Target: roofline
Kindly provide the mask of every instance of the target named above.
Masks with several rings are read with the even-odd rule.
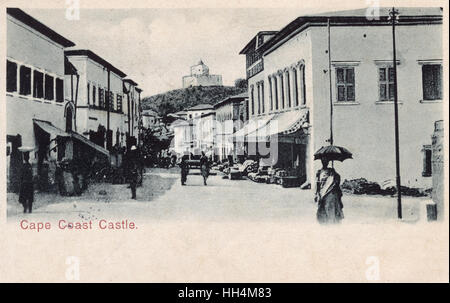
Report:
[[[185,110],[187,111],[192,111],[207,110],[213,110],[214,108],[214,106],[213,105],[205,104],[211,106],[212,107],[206,108],[194,108],[197,106],[199,105],[196,105],[192,107]]]
[[[237,95],[235,96],[231,96],[224,99],[220,101],[215,104],[214,105],[214,109],[215,109],[221,105],[227,103],[231,101],[237,101],[237,100],[241,101],[249,98],[247,97],[249,96],[241,96]]]
[[[276,34],[279,32],[277,31],[259,31],[247,44],[239,53],[240,54],[245,54],[250,47],[253,42],[256,42],[256,39],[259,35],[264,34]]]
[[[131,79],[127,78],[122,80],[124,81],[123,82],[129,83],[133,85],[134,86],[138,86],[138,83],[137,83]],[[138,89],[140,88],[135,88]]]
[[[64,52],[66,56],[86,56],[91,59],[100,64],[108,68],[122,78],[126,76],[126,74],[117,68],[115,67],[110,63],[96,54],[92,51],[87,49],[80,49],[78,50],[67,50]]]
[[[328,19],[330,20],[331,26],[388,26],[392,23],[388,20],[388,16],[382,16],[377,20],[369,20],[364,16],[306,16],[302,17],[298,17],[282,29],[272,38],[261,46],[260,49],[265,56],[277,48],[276,44],[281,41],[287,38],[289,39],[291,34],[296,34],[312,26],[327,26]],[[442,24],[443,19],[443,15],[401,15],[399,19],[398,26],[406,25],[435,24]]]
[[[75,43],[71,41],[59,34],[36,19],[26,13],[22,10],[18,8],[7,8],[7,14],[18,20],[37,31],[57,43],[64,47],[70,47],[75,46]]]
[[[205,113],[201,115],[200,114],[200,118],[201,118],[211,115],[215,115],[217,114],[213,111],[214,112]]]

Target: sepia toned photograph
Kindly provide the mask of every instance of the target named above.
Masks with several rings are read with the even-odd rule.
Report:
[[[146,4],[114,8],[100,2],[90,7],[81,0],[70,0],[51,7],[5,5],[2,44],[5,56],[2,134],[7,156],[3,159],[5,228],[25,246],[25,240],[52,234],[59,241],[78,238],[79,243],[91,243],[89,237],[133,237],[134,241],[167,225],[155,241],[166,240],[168,258],[175,258],[184,249],[202,248],[192,243],[211,237],[232,245],[231,229],[245,239],[253,228],[268,235],[252,249],[282,248],[268,239],[284,235],[276,227],[301,235],[302,240],[329,237],[334,239],[307,246],[288,241],[308,259],[325,248],[330,256],[351,242],[346,233],[361,233],[354,241],[359,250],[366,250],[365,240],[382,238],[376,254],[361,254],[361,271],[336,266],[352,273],[324,276],[323,272],[297,279],[302,272],[274,275],[281,281],[413,281],[420,278],[390,267],[398,275],[380,277],[376,267],[391,251],[392,231],[414,235],[409,244],[437,243],[429,252],[430,262],[436,252],[435,267],[422,278],[430,281],[448,279],[448,134],[447,45],[444,24],[448,22],[448,5],[436,0],[423,5],[405,1],[349,1],[339,6],[310,5],[241,7],[204,5],[182,7]],[[152,277],[159,281],[200,281],[199,276],[174,272]],[[211,275],[223,282],[253,281],[254,276],[230,270],[229,274]],[[239,248],[216,243],[204,254],[230,254]],[[76,253],[63,252],[62,267],[81,260]],[[426,248],[408,249],[413,256],[403,260],[415,264]],[[133,280],[132,276],[107,276],[106,271],[102,281]],[[272,280],[268,271],[262,270],[257,281]],[[215,273],[220,272],[220,260],[209,261]],[[286,271],[296,258],[293,254],[281,267]],[[48,280],[68,279],[63,270]],[[180,234],[188,241],[174,249]],[[25,272],[5,280],[27,279]],[[190,230],[181,231],[183,224],[197,224]],[[307,272],[315,270],[310,259]],[[336,244],[343,237],[347,244]]]

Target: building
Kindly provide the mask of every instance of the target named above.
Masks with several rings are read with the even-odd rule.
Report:
[[[128,110],[126,111],[127,118],[125,122],[127,124],[128,134],[129,134],[127,144],[128,149],[132,145],[140,145],[140,131],[142,124],[142,116],[141,97],[142,89],[139,88],[137,83],[130,79],[123,79],[123,91],[126,98],[126,105]]]
[[[247,73],[249,88],[249,99],[250,119],[246,126],[235,134],[236,141],[241,137],[247,143],[256,142],[255,151],[264,150],[264,144],[270,145],[271,166],[288,169],[309,183],[321,164],[313,161],[313,153],[324,145],[329,144],[330,134],[330,94],[329,73],[331,72],[331,94],[333,109],[333,124],[334,144],[348,148],[353,154],[353,159],[333,164],[343,179],[363,178],[378,182],[395,179],[395,167],[392,59],[392,30],[388,16],[388,9],[381,7],[379,20],[366,19],[366,9],[300,17],[266,39],[260,37],[267,34],[258,34],[240,53],[247,55]],[[400,151],[402,184],[414,187],[431,187],[431,173],[424,173],[423,154],[428,149],[434,121],[443,119],[442,86],[442,10],[438,8],[400,8],[396,36],[398,59],[397,63],[400,135]],[[331,69],[329,72],[327,21],[330,21]]]
[[[192,124],[193,122],[193,155],[201,155],[201,152],[205,152],[208,156],[214,157],[216,152],[216,112],[212,111],[203,114],[193,119]]]
[[[57,148],[56,137],[65,137],[69,135],[66,131],[71,131],[74,123],[74,103],[64,95],[65,72],[64,49],[76,45],[21,10],[16,8],[7,8],[7,39],[6,92],[7,142],[10,151],[7,156],[9,189],[17,192],[19,179],[19,174],[22,163],[22,156],[17,148],[21,146],[35,147],[35,151],[30,153],[30,160],[39,175],[43,174],[42,165],[44,161],[52,161],[64,156],[62,148]]]
[[[233,158],[237,158],[237,154],[242,154],[237,151],[238,146],[236,141],[233,141],[233,134],[243,126],[246,113],[244,109],[248,101],[248,93],[243,93],[235,96],[231,96],[215,104],[214,108],[216,115],[216,154],[219,160],[226,160],[230,154]]]
[[[143,110],[142,113],[142,125],[144,128],[148,128],[152,129],[156,127],[160,126],[161,122],[161,118],[158,113],[152,110]]]
[[[126,123],[128,110],[127,103],[124,104],[123,79],[126,74],[101,57],[89,50],[69,50],[64,53],[68,60],[75,68],[80,76],[76,79],[78,90],[70,92],[71,85],[69,84],[75,80],[73,75],[66,75],[66,96],[69,97],[75,93],[77,97],[76,104],[76,131],[102,147],[111,150],[112,146],[124,146],[126,141],[126,136],[128,132]],[[109,111],[108,108],[108,95],[109,97]]]
[[[198,105],[191,107],[185,110],[187,120],[191,120],[199,117],[205,114],[207,114],[213,112],[214,112],[214,106],[209,104],[198,104]]]
[[[198,60],[200,61],[195,65],[191,66],[190,71],[190,75],[182,77],[183,87],[184,88],[195,86],[223,86],[222,79],[222,75],[213,75],[209,74],[209,67],[204,64],[202,60]]]
[[[186,152],[191,152],[191,147],[193,143],[192,137],[193,125],[188,121],[184,119],[177,119],[170,125],[170,129],[173,133],[173,137],[170,149],[170,151],[175,153],[178,155],[182,155]]]

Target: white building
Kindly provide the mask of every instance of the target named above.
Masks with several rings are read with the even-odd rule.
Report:
[[[57,145],[55,138],[69,135],[64,131],[71,131],[73,123],[74,104],[64,96],[65,65],[64,60],[64,48],[74,46],[74,43],[65,38],[21,10],[16,8],[7,8],[6,53],[7,57],[6,78],[6,92],[7,142],[9,149],[9,153],[7,157],[8,168],[8,179],[13,190],[17,190],[18,173],[22,163],[22,156],[17,147],[24,146],[35,147],[35,152],[30,153],[31,164],[37,164],[38,173],[44,160],[53,161],[58,158],[58,149],[53,148]]]
[[[150,129],[155,127],[160,126],[161,122],[161,118],[158,113],[152,110],[143,110],[142,113],[142,126],[145,128],[150,128]]]
[[[192,124],[188,121],[184,119],[176,119],[170,126],[170,130],[173,131],[174,136],[173,137],[170,150],[171,152],[175,152],[178,155],[182,155],[186,152],[190,152],[193,143],[192,136],[193,129]]]
[[[363,178],[381,183],[386,180],[395,180],[394,108],[393,103],[392,27],[388,18],[388,9],[381,7],[379,20],[367,20],[365,9],[299,17],[261,43],[258,34],[240,53],[247,55],[247,74],[249,87],[250,121],[260,121],[261,128],[245,128],[239,132],[249,142],[254,138],[263,142],[278,135],[278,158],[275,166],[294,170],[304,179],[311,181],[320,164],[313,160],[313,153],[322,146],[329,144],[330,132],[330,93],[329,76],[331,71],[332,92],[334,144],[348,148],[353,154],[353,159],[334,163],[335,167],[344,179]],[[442,10],[438,8],[399,8],[400,16],[396,27],[397,65],[400,133],[400,150],[402,185],[417,187],[431,187],[431,170],[430,135],[433,131],[434,122],[443,119],[443,102],[442,65],[443,54],[442,35]],[[331,70],[329,72],[327,23],[329,19],[331,26]],[[270,125],[279,125],[276,133],[269,132]],[[264,133],[263,139],[257,133]]]
[[[128,130],[126,123],[127,119],[128,107],[126,102],[124,102],[123,78],[127,75],[96,54],[89,50],[69,50],[64,53],[69,61],[76,69],[79,75],[78,80],[71,75],[66,75],[66,97],[70,98],[74,93],[77,97],[76,104],[76,131],[102,147],[110,149],[113,145],[124,146],[126,141],[126,137]],[[78,81],[77,86],[79,91],[71,92],[70,82]],[[110,106],[109,111],[107,108],[109,94]]]
[[[209,67],[204,64],[201,59],[197,64],[191,67],[190,71],[190,75],[183,77],[183,88],[187,88],[193,86],[223,86],[222,79],[222,75],[213,75],[209,74]]]

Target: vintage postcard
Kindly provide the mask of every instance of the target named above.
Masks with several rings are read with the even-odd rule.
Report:
[[[311,1],[95,1],[75,0],[30,2],[1,0],[0,51],[4,63],[0,75],[0,146],[0,282],[427,282],[449,282],[448,159],[448,1],[383,1],[379,0]]]

